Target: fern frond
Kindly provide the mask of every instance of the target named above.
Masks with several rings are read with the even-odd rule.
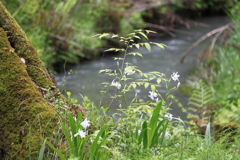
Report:
[[[189,97],[189,101],[188,104],[198,107],[202,107],[207,105],[215,101],[215,98],[209,86],[208,86],[203,82],[200,80],[198,84],[199,85],[196,85],[194,90],[190,98]]]

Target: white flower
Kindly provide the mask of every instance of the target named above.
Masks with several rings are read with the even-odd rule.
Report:
[[[118,88],[116,89],[120,89],[121,88],[121,84],[119,82],[115,82],[113,80],[111,84],[116,87]]]
[[[78,136],[78,134],[81,138],[85,138],[86,134],[87,133],[79,129],[77,133],[73,135],[75,136],[74,137]]]
[[[117,66],[119,66],[119,62],[117,60]]]
[[[153,101],[156,96],[157,98],[157,93],[155,92],[149,91],[150,95],[148,95]]]
[[[156,101],[157,104],[159,102],[159,98],[157,98]]]
[[[174,81],[179,81],[178,77],[180,77],[180,74],[179,76],[177,71],[176,73],[174,72],[171,76]]]
[[[82,127],[86,130],[86,128],[90,126],[90,122],[86,117],[85,120],[81,123]]]
[[[171,121],[173,117],[172,118],[172,114],[169,113],[163,117],[167,118],[170,122]]]
[[[180,82],[178,82],[177,87],[177,89],[180,85]]]

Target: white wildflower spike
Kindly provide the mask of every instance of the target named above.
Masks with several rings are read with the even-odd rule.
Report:
[[[119,82],[115,82],[113,80],[111,84],[117,88],[118,89],[122,88],[121,87],[121,84]]]
[[[173,117],[172,114],[168,113],[168,114],[163,117],[167,118],[170,122],[171,121]]]
[[[119,62],[117,60],[117,66],[119,66]]]
[[[180,82],[178,82],[177,87],[177,89],[180,85]]]
[[[122,108],[122,105],[120,103],[119,108]]]
[[[86,134],[87,133],[79,129],[77,133],[73,135],[75,136],[74,137],[78,136],[78,134],[81,138],[85,138]]]
[[[157,98],[157,93],[155,92],[149,91],[150,95],[148,95],[153,101],[156,96]]]
[[[85,120],[81,123],[82,127],[86,130],[86,128],[90,126],[90,122],[86,117]]]
[[[171,76],[172,80],[177,81],[179,81],[178,77],[180,77],[180,74],[179,76],[177,71],[176,73],[174,72]]]

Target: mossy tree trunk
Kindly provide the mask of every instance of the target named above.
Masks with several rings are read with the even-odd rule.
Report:
[[[5,157],[9,159],[29,159],[29,150],[32,154],[31,157],[35,160],[41,145],[41,137],[51,137],[53,131],[56,131],[57,127],[58,118],[54,109],[44,97],[43,93],[41,92],[55,85],[52,81],[49,74],[38,57],[38,54],[30,42],[21,28],[14,19],[8,12],[2,2],[0,2],[0,148],[1,152],[4,152]],[[21,58],[25,59],[26,63],[21,62]]]

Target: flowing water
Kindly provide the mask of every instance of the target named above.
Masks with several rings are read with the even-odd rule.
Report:
[[[204,47],[210,43],[209,39],[197,46],[186,58],[183,64],[180,63],[181,54],[198,39],[208,32],[212,30],[228,23],[231,19],[221,16],[216,17],[208,17],[197,20],[197,21],[205,24],[209,27],[196,26],[192,26],[190,30],[183,27],[177,28],[185,33],[176,32],[174,38],[170,37],[155,36],[149,40],[167,45],[164,50],[156,46],[151,46],[152,48],[150,52],[144,48],[140,48],[139,52],[143,54],[144,58],[138,57],[127,57],[126,61],[138,66],[138,68],[144,72],[156,71],[164,73],[169,79],[173,72],[178,72],[181,84],[185,84],[191,70],[195,68],[198,62],[197,55]],[[101,82],[107,82],[111,83],[114,77],[106,76],[98,73],[100,69],[117,69],[117,64],[112,57],[107,56],[95,61],[83,63],[72,68],[71,74],[67,71],[57,76],[58,86],[72,93],[71,97],[78,99],[81,103],[82,99],[81,95],[89,97],[97,106],[101,98],[100,90],[105,90]],[[174,117],[180,117],[185,120],[187,114],[182,112],[175,102],[171,106],[172,110],[170,111]],[[183,95],[177,90],[170,92],[177,97],[182,104],[184,108],[188,108],[187,101],[188,103],[188,97]],[[149,92],[149,89],[145,90],[141,88],[138,88],[134,91],[138,93],[138,99],[151,100],[148,96]],[[113,102],[110,108],[110,112],[113,112],[123,103],[120,99]],[[103,98],[103,104],[110,104],[110,98]],[[178,82],[171,81],[170,87],[176,86]],[[163,86],[163,89],[159,91],[162,95],[165,95],[166,91]],[[115,88],[111,87],[109,91],[110,93],[114,93]],[[127,96],[133,98],[136,93],[131,93]],[[122,56],[121,54],[116,56]]]

